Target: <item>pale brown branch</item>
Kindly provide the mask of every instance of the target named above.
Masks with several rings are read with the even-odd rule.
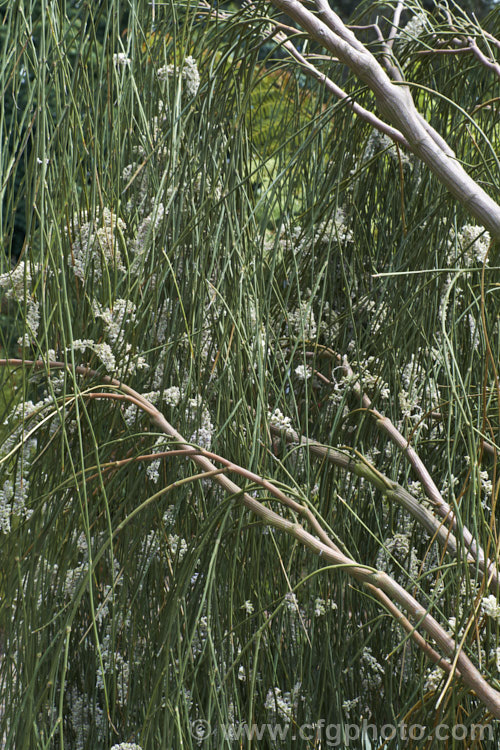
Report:
[[[468,42],[471,50],[475,57],[486,67],[493,72],[494,72],[497,77],[500,78],[500,64],[495,61],[490,60],[485,54],[481,51],[476,42],[472,37],[468,37]]]
[[[451,55],[470,54],[472,51],[470,47],[460,47],[458,48],[436,48],[421,50],[419,50],[415,53],[420,56],[439,55]]]
[[[446,657],[454,659],[463,681],[476,695],[496,718],[500,718],[500,693],[490,686],[470,660],[461,650],[457,650],[457,644],[422,605],[400,585],[384,572],[361,565],[330,545],[325,543],[307,531],[299,524],[284,518],[252,497],[216,468],[209,459],[200,454],[199,449],[191,446],[153,405],[138,392],[110,376],[102,376],[102,380],[132,397],[151,418],[154,425],[185,448],[188,456],[201,468],[204,476],[212,478],[234,497],[239,497],[243,505],[269,525],[290,535],[321,558],[324,562],[349,575],[359,582],[379,590],[392,601],[396,602],[416,620],[415,628],[420,627],[437,643]],[[13,359],[1,359],[0,366],[33,367],[42,370],[54,369],[67,370],[88,377],[97,377],[97,372],[85,366],[77,366],[73,369],[64,363]]]
[[[458,46],[452,48],[448,47],[439,47],[423,50],[419,50],[416,54],[420,56],[437,55],[458,55],[473,54],[479,62],[493,72],[496,76],[500,78],[500,64],[486,56],[479,48],[474,38],[467,36],[467,41],[460,39],[455,39],[451,40]]]
[[[403,487],[377,471],[365,460],[356,460],[345,453],[324,445],[304,436],[300,436],[293,430],[270,426],[272,435],[280,436],[290,443],[299,445],[305,448],[313,455],[370,482],[390,501],[394,502],[408,512],[429,534],[432,539],[436,539],[440,546],[454,558],[458,558],[459,545],[446,519],[440,521],[411,494]],[[476,559],[467,551],[466,560],[471,567],[476,567]],[[496,593],[496,578],[486,581],[491,590]],[[480,574],[484,574],[480,566]]]
[[[392,422],[373,407],[370,398],[362,392],[360,383],[356,382],[352,388],[361,399],[363,407],[375,417],[377,426],[384,431],[396,446],[402,450],[421,482],[427,496],[439,514],[455,533],[459,530],[457,518],[439,491],[428,470],[409,441],[400,433]],[[476,542],[469,529],[461,524],[460,533],[466,547],[477,561],[481,570],[486,576],[490,586],[496,594],[500,584],[497,568],[492,561],[488,560],[482,549]],[[353,376],[353,371],[345,357],[341,360],[345,375]]]
[[[450,676],[452,673],[452,665],[435,651],[432,647],[420,634],[405,616],[394,604],[384,592],[370,584],[365,584],[366,588],[374,594],[391,615],[412,638],[419,647],[432,662],[438,666]],[[460,676],[459,670],[455,670],[455,675]]]
[[[388,46],[392,49],[396,37],[399,30],[401,15],[404,8],[404,0],[398,0],[394,13],[392,23],[391,29],[390,29],[387,42]]]

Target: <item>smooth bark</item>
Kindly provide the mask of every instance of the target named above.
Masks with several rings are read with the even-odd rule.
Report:
[[[374,94],[379,114],[401,132],[408,143],[408,149],[426,164],[453,196],[458,199],[475,219],[490,232],[493,238],[500,241],[500,205],[484,191],[476,181],[469,176],[443,138],[422,116],[417,110],[408,86],[392,81],[379,62],[345,25],[324,0],[316,0],[318,16],[306,9],[299,0],[267,0],[274,6],[287,15],[303,28],[307,33],[348,67]]]

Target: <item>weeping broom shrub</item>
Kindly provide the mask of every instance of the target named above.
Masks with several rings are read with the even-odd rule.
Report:
[[[451,556],[398,505],[387,500],[371,482],[333,466],[283,436],[286,429],[357,455],[426,504],[418,479],[361,400],[363,392],[416,448],[444,497],[492,560],[496,560],[496,437],[498,430],[498,306],[494,251],[483,266],[490,242],[420,164],[374,133],[297,69],[268,40],[267,5],[214,19],[197,3],[148,4],[136,1],[81,7],[77,41],[64,4],[20,5],[6,11],[2,85],[9,96],[30,102],[2,159],[28,158],[23,198],[32,208],[21,258],[14,268],[2,257],[2,311],[13,322],[3,346],[26,362],[4,366],[8,390],[2,402],[1,525],[2,729],[5,747],[107,748],[126,742],[146,747],[243,747],[245,724],[278,728],[283,748],[293,746],[293,728],[311,725],[310,746],[360,743],[370,737],[365,723],[422,725],[431,737],[436,724],[488,724],[492,743],[496,729],[483,704],[458,678],[450,685],[371,593],[250,513],[175,451],[180,446],[150,424],[147,415],[103,376],[119,378],[157,406],[185,439],[264,477],[313,510],[340,549],[363,564],[387,571],[431,611],[493,686],[498,686],[498,618],[479,568],[468,565],[463,541]],[[488,70],[470,58],[418,56],[419,43],[400,34],[394,46],[417,93],[420,109],[441,130],[478,180],[498,189],[498,131],[483,102],[493,101],[495,82]],[[241,479],[240,485],[264,503],[280,507],[254,478]],[[362,104],[370,98],[354,81],[345,81]],[[269,732],[260,739],[262,746],[277,746]],[[323,68],[335,77],[336,63],[321,61]],[[1,234],[13,231],[5,215]],[[390,746],[407,746],[399,734]]]

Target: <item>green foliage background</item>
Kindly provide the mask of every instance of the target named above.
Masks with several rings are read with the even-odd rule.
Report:
[[[126,740],[147,748],[198,747],[203,721],[212,728],[202,747],[246,746],[221,734],[221,727],[292,720],[293,727],[323,719],[346,734],[349,724],[415,722],[432,729],[436,722],[470,724],[491,721],[475,695],[456,679],[438,704],[445,677],[431,685],[426,659],[374,599],[343,572],[327,568],[292,539],[267,527],[206,479],[200,481],[185,457],[166,456],[153,477],[151,452],[177,447],[152,429],[146,415],[125,412],[130,404],[104,397],[106,371],[143,394],[157,391],[157,406],[188,441],[200,444],[209,430],[211,450],[268,479],[314,511],[342,550],[368,567],[382,564],[445,625],[470,626],[462,648],[497,688],[498,624],[483,617],[478,605],[487,592],[477,569],[443,552],[401,508],[387,501],[377,489],[276,436],[272,414],[279,408],[297,432],[371,461],[381,473],[406,486],[414,479],[404,457],[389,441],[348,383],[343,383],[335,353],[346,354],[374,403],[412,441],[459,519],[496,561],[496,466],[483,444],[498,445],[498,389],[492,364],[499,356],[498,251],[494,247],[485,272],[456,238],[469,219],[422,166],[379,143],[370,151],[370,130],[268,43],[266,2],[213,20],[195,3],[102,2],[81,4],[12,2],[2,12],[2,166],[4,193],[1,236],[25,265],[23,294],[13,300],[2,290],[4,351],[45,362],[44,368],[10,367],[2,400],[2,486],[11,481],[26,501],[1,537],[1,728],[7,748],[107,748]],[[473,58],[418,56],[418,43],[400,38],[395,45],[421,112],[443,133],[471,173],[495,196],[499,191],[497,82]],[[74,273],[74,257],[86,223],[102,229],[106,208],[112,213],[114,262],[97,240],[83,280]],[[100,313],[124,298],[136,306],[112,337]],[[188,96],[182,72],[190,55],[196,59],[202,80],[195,96]],[[109,343],[115,359],[108,371],[94,351],[74,343],[83,339]],[[17,337],[26,332],[30,300],[36,300],[41,314],[37,334],[21,347]],[[371,94],[341,74],[358,101],[371,107]],[[240,478],[240,485],[278,509],[264,488]],[[14,239],[16,218],[24,210],[22,249]],[[403,391],[417,403],[412,418],[401,408]],[[98,372],[93,378],[75,374],[76,364],[88,364]],[[493,486],[487,503],[479,471],[487,471]],[[324,59],[317,64],[337,79],[338,64]],[[407,539],[406,553],[392,546],[397,534]],[[493,14],[484,24],[498,35],[499,19]],[[47,359],[67,364],[61,379]],[[304,380],[296,372],[301,365],[318,373]],[[162,78],[157,72],[168,64],[178,71]],[[120,66],[112,56],[125,53],[131,64]],[[10,271],[12,258],[4,256],[2,274]],[[281,746],[295,746],[290,732]],[[179,399],[164,395],[179,387]],[[266,737],[258,746],[276,746]]]

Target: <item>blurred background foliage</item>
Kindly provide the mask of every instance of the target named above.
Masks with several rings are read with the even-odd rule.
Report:
[[[14,159],[14,165],[9,165],[7,185],[13,184],[13,189],[4,189],[2,199],[2,244],[8,254],[17,259],[22,251],[29,211],[26,205],[25,173],[32,147],[33,135],[30,124],[37,101],[36,96],[26,84],[26,77],[34,74],[33,70],[28,67],[18,70],[4,91],[2,105],[3,139],[9,153]],[[60,16],[66,56],[73,66],[80,53],[82,41],[91,27],[95,42],[91,54],[98,60],[105,38],[107,20],[104,2],[94,3],[90,14],[87,4],[81,0],[64,3],[64,11]],[[44,33],[42,19],[43,3],[27,4],[16,0],[20,17],[26,15],[29,22],[31,41],[27,48],[32,44],[34,50],[38,50]],[[331,3],[333,9],[347,22],[352,16],[358,21],[366,21],[366,3],[353,2],[349,0]],[[495,0],[461,0],[453,5],[481,19],[496,6]],[[0,47],[4,45],[10,33],[9,26],[12,18],[5,5],[0,10]],[[123,3],[116,11],[119,25],[125,35],[128,24],[130,9],[127,3]],[[241,2],[217,3],[221,9],[241,8]],[[379,4],[374,12],[378,16],[390,11],[390,7]],[[432,0],[427,0],[422,4],[426,10],[431,11],[436,7]],[[98,88],[102,83],[97,75],[92,85]],[[264,117],[263,121],[259,119],[261,128],[267,130]],[[53,109],[55,103],[48,101],[43,104]],[[18,145],[16,154],[11,147],[15,140]],[[57,55],[52,60],[53,65],[57,64]],[[264,46],[261,51],[266,54],[268,50]]]

